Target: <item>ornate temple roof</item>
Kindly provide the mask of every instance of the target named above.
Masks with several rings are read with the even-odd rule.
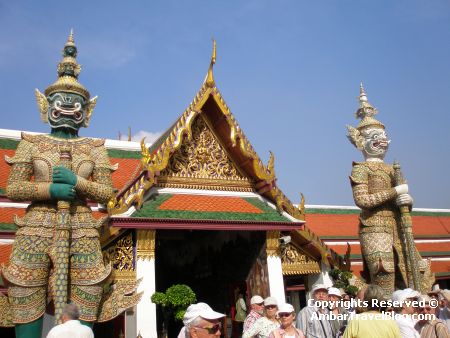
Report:
[[[149,148],[142,147],[142,155],[143,171],[138,179],[120,193],[116,201],[108,206],[111,213],[115,215],[124,213],[134,204],[138,209],[144,201],[144,197],[151,188],[155,186],[183,188],[236,191],[252,191],[259,194],[275,205],[280,212],[285,212],[301,222],[305,219],[301,209],[296,208],[276,185],[276,177],[274,167],[274,155],[271,154],[268,163],[264,164],[248,140],[228,107],[215,83],[213,72],[213,67],[216,57],[214,44],[213,54],[206,78],[198,92],[191,103],[170,128]],[[194,170],[181,160],[183,156],[190,160],[196,160],[198,165]],[[213,164],[206,169],[205,162]],[[184,164],[186,168],[180,169]],[[199,153],[204,150],[204,154]]]

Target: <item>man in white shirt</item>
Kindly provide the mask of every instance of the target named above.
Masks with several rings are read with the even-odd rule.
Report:
[[[298,314],[296,322],[296,327],[302,331],[307,338],[317,337],[322,338],[334,338],[331,324],[328,319],[329,315],[329,311],[324,302],[328,302],[328,288],[323,284],[316,284],[312,286],[311,294],[312,293],[313,300],[308,300],[308,306],[304,307]]]
[[[62,323],[52,328],[48,334],[46,338],[95,338],[92,329],[88,326],[84,325],[78,320],[80,315],[79,309],[76,304],[71,303],[66,305],[63,310],[61,315],[61,319]]]
[[[414,314],[415,310],[411,302],[415,300],[420,296],[420,293],[410,288],[406,288],[408,289],[394,291],[392,295],[392,301],[402,305],[401,307],[393,308],[396,314],[395,319],[396,322],[399,327],[402,338],[420,338],[420,334],[414,327],[416,323],[412,316]]]

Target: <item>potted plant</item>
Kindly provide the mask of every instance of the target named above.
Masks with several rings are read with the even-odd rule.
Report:
[[[167,337],[168,331],[168,327],[169,321],[172,316],[176,320],[182,321],[186,310],[188,306],[196,301],[196,296],[192,289],[188,286],[183,284],[177,284],[168,288],[165,293],[159,292],[155,292],[151,297],[151,301],[156,304],[160,306],[162,311],[163,317],[163,337]]]

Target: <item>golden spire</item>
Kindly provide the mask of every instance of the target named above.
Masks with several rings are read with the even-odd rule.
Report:
[[[363,85],[362,81],[360,84],[360,92],[359,99],[360,103],[364,102],[368,102],[368,101]]]
[[[206,85],[209,87],[214,87],[215,83],[214,77],[213,74],[213,67],[216,61],[216,42],[214,38],[213,39],[213,48],[210,65],[208,71],[206,79]]]
[[[360,130],[369,127],[380,127],[384,129],[384,125],[379,121],[374,118],[374,117],[378,112],[376,108],[371,105],[368,101],[367,95],[363,86],[363,84],[361,81],[360,86],[359,102],[360,106],[355,114],[357,118],[361,119],[361,120],[357,128]]]
[[[90,95],[88,91],[77,79],[82,67],[78,64],[76,59],[77,55],[77,48],[74,42],[74,36],[73,29],[71,30],[66,43],[63,49],[63,58],[57,68],[58,77],[56,81],[45,90],[45,95],[48,96],[59,91],[76,93],[81,95],[89,101]]]
[[[66,47],[68,45],[72,46],[75,46],[74,39],[73,27],[72,29],[71,27],[70,33],[68,39],[66,43]]]

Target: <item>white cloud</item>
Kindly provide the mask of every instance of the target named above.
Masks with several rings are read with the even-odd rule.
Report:
[[[158,131],[159,132],[152,132],[141,130],[132,136],[132,141],[140,142],[145,136],[145,140],[146,144],[153,143],[162,135],[162,132]]]

